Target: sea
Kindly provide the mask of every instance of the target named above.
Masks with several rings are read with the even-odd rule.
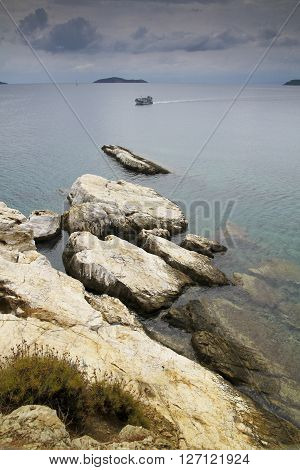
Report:
[[[274,306],[262,306],[261,293],[252,317],[259,308],[264,309],[264,322],[258,314],[253,320],[258,330],[251,328],[252,342],[275,361],[280,357],[281,365],[293,379],[299,380],[300,251],[299,217],[300,213],[300,87],[250,85],[242,90],[238,85],[216,86],[188,84],[79,84],[60,84],[58,89],[54,84],[18,85],[0,85],[0,200],[28,215],[35,209],[48,209],[62,213],[68,206],[66,197],[71,186],[77,177],[88,173],[114,180],[121,179],[153,188],[182,207],[188,220],[190,232],[221,240],[230,248],[225,256],[216,256],[215,263],[231,277],[235,273],[248,273],[270,262],[283,266],[278,276],[276,270],[264,279],[281,295],[286,321],[278,317]],[[170,174],[150,176],[131,173],[101,151],[103,144],[121,145],[162,165],[170,170]],[[68,236],[64,232],[62,237],[54,242],[38,245],[39,251],[46,255],[57,269],[64,271],[61,255]],[[134,106],[135,97],[152,95],[155,104],[149,106]],[[275,323],[277,332],[271,348],[267,339]],[[201,290],[193,289],[191,297],[201,298]],[[164,330],[159,321],[153,321],[153,328]],[[171,334],[179,338],[181,334],[177,328]],[[233,236],[227,236],[226,227],[231,229]],[[281,274],[286,271],[286,280]]]

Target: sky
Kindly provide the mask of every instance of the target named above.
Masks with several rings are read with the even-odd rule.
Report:
[[[50,81],[41,65],[24,39],[22,33],[57,82],[92,82],[97,79],[113,76],[141,79],[156,83],[184,83],[233,84],[243,83],[274,39],[299,0],[0,0],[0,81],[11,83],[42,83]],[[294,78],[300,78],[300,5],[253,76],[252,83],[278,84]]]

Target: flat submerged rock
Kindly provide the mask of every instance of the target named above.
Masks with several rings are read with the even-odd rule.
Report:
[[[253,294],[258,288],[259,278],[254,285],[247,280],[247,284],[241,286],[223,290],[207,290],[200,298],[173,305],[164,315],[163,319],[170,325],[192,333],[192,345],[200,362],[229,380],[236,385],[244,387],[248,394],[254,392],[257,399],[259,395],[264,404],[299,425],[300,421],[300,416],[298,403],[300,390],[300,377],[298,371],[298,365],[300,360],[299,347],[299,334],[295,330],[291,332],[289,323],[284,327],[281,323],[280,303],[276,306],[274,297],[272,306],[267,306],[261,295],[254,299]],[[261,289],[265,289],[267,283],[263,282]],[[241,296],[244,290],[244,297]]]
[[[129,150],[123,147],[112,145],[105,145],[102,147],[102,151],[116,160],[124,167],[128,169],[136,172],[150,175],[157,174],[166,174],[170,173],[168,170],[157,164],[147,159],[142,157],[135,154]]]

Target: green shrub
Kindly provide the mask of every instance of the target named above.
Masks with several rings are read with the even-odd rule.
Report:
[[[97,415],[108,416],[113,416],[122,422],[138,426],[149,427],[148,421],[142,409],[141,405],[131,394],[126,391],[124,391],[119,383],[115,383],[111,384],[104,381],[95,381],[90,385],[89,390],[90,409]]]
[[[72,426],[78,426],[82,422],[85,411],[86,398],[85,397],[87,385],[85,376],[79,371],[77,362],[72,361],[67,354],[58,357],[55,351],[36,347],[31,351],[25,342],[12,351],[12,355],[6,358],[0,365],[0,411],[3,413],[8,413],[21,406],[32,404],[46,405],[56,410],[60,418]]]
[[[130,394],[123,390],[120,383],[111,383],[96,380],[96,372],[93,382],[89,381],[86,375],[80,369],[80,360],[73,361],[68,354],[60,356],[55,350],[36,346],[32,349],[24,342],[12,350],[12,354],[0,361],[0,412],[6,414],[19,407],[25,405],[35,404],[48,406],[56,410],[59,416],[69,428],[83,431],[87,421],[91,416],[108,419],[112,418],[128,424],[147,426],[147,420],[138,401]]]

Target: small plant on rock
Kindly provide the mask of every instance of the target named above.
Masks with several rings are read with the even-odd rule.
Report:
[[[72,426],[78,426],[84,418],[86,410],[86,395],[87,383],[85,375],[79,369],[79,361],[72,361],[68,354],[58,356],[56,350],[35,346],[31,348],[24,342],[12,350],[12,354],[4,359],[0,364],[0,411],[7,414],[20,406],[34,404],[45,405],[56,410],[62,420]]]
[[[61,355],[53,349],[35,345],[30,347],[25,341],[11,351],[11,355],[0,359],[0,413],[6,414],[23,405],[44,405],[56,410],[58,415],[69,428],[83,431],[89,418],[111,419],[120,421],[123,425],[127,423],[138,425],[147,426],[147,420],[142,410],[141,404],[117,382],[111,383],[105,380],[99,381],[94,373],[94,380],[89,381],[87,375],[81,370],[79,359],[73,360],[68,353]]]

